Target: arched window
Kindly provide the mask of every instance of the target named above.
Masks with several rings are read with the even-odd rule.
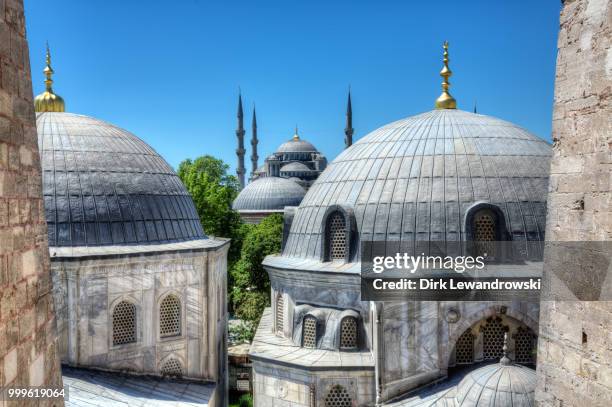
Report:
[[[524,327],[519,327],[516,332],[514,336],[515,346],[515,362],[521,364],[534,364],[534,355],[536,347],[536,337],[532,331],[528,328]]]
[[[470,364],[474,363],[474,340],[475,338],[470,329],[468,329],[459,337],[455,346],[455,362],[457,365],[466,364]]]
[[[161,376],[166,376],[179,377],[183,375],[181,363],[177,359],[173,358],[170,358],[165,361],[160,370]]]
[[[159,325],[160,337],[164,338],[181,335],[181,303],[177,296],[171,294],[168,295],[161,301],[159,311]]]
[[[327,227],[328,253],[330,261],[337,260],[345,260],[348,248],[347,239],[346,223],[345,216],[339,211],[335,211],[328,216],[327,223]]]
[[[281,334],[283,333],[284,323],[284,301],[282,293],[278,293],[276,300],[276,332]]]
[[[474,214],[473,221],[473,239],[475,243],[476,251],[477,255],[482,255],[487,254],[487,257],[495,256],[495,244],[493,243],[497,240],[497,233],[498,227],[497,216],[491,209],[481,209]]]
[[[352,400],[348,392],[344,387],[339,385],[334,385],[330,390],[325,399],[325,407],[352,407]]]
[[[346,317],[342,319],[340,326],[340,348],[347,349],[353,349],[357,348],[357,336],[358,330],[357,319],[353,317]]]
[[[502,323],[502,319],[499,317],[492,317],[487,319],[486,324],[481,329],[483,336],[483,354],[484,360],[500,359],[503,355],[504,336],[508,329]]]
[[[126,301],[120,301],[115,307],[112,314],[113,338],[113,345],[121,345],[136,342],[136,307],[133,303]]]
[[[308,315],[303,318],[302,337],[302,347],[314,348],[316,347],[317,333],[317,321],[315,317]]]

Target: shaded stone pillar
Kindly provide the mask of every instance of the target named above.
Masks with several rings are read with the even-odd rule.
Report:
[[[612,234],[611,200],[612,142],[612,50],[609,43],[612,38],[612,2],[608,0],[565,0],[561,13],[555,87],[555,97],[553,119],[553,147],[547,217],[544,292],[549,291],[555,298],[575,296],[574,301],[542,301],[538,353],[536,401],[539,406],[612,406],[612,353],[609,340],[612,329],[612,287],[610,249]],[[562,250],[550,250],[556,246]]]
[[[42,197],[41,172],[37,142],[37,136],[30,74],[29,53],[25,33],[24,13],[22,0],[0,0],[0,388],[42,386],[47,387],[62,387],[62,381],[57,349],[50,274],[46,227]],[[29,400],[15,405],[64,405],[61,399],[49,400]]]

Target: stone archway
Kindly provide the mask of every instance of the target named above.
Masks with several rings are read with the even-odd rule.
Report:
[[[520,340],[522,346],[526,346],[525,332],[533,334],[534,340],[537,340],[538,327],[538,322],[516,309],[500,305],[493,305],[481,309],[477,312],[462,316],[457,323],[449,324],[449,336],[448,345],[441,357],[441,370],[448,370],[449,366],[454,366],[455,354],[458,341],[465,342],[463,345],[469,346],[465,333],[471,330],[474,342],[473,345],[474,352],[473,363],[477,363],[485,360],[484,353],[484,334],[481,329],[486,325],[487,321],[497,318],[501,318],[501,322],[503,326],[507,326],[509,330],[509,344],[512,352],[513,360],[515,347],[514,342]],[[525,351],[521,349],[522,360],[525,360],[524,356]],[[496,353],[489,348],[489,359],[491,352]],[[491,345],[495,350],[497,345]],[[463,355],[465,361],[469,360]],[[519,333],[519,327],[522,329]]]

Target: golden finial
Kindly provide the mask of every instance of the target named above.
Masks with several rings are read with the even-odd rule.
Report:
[[[294,133],[293,140],[295,141],[299,140],[299,136],[297,123],[295,129],[295,135]]]
[[[448,66],[449,59],[448,56],[448,41],[445,41],[443,45],[444,51],[443,57],[444,66],[440,72],[440,76],[443,78],[442,87],[442,94],[436,99],[435,106],[438,109],[456,109],[456,100],[452,97],[448,91],[451,83],[447,80],[452,74],[452,72]]]
[[[48,43],[47,42],[46,53],[46,65],[42,72],[45,74],[45,91],[34,99],[35,109],[36,112],[65,112],[65,105],[64,100],[53,92],[52,85],[53,83],[52,76],[54,72],[51,66],[51,56]]]

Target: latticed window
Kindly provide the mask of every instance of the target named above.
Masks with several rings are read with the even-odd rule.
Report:
[[[328,234],[329,256],[329,260],[343,260],[346,258],[347,246],[347,242],[346,223],[344,215],[338,211],[330,214],[327,221],[328,223]]]
[[[181,304],[179,299],[174,295],[168,295],[160,302],[159,321],[160,337],[166,337],[177,336],[181,334]]]
[[[467,329],[458,339],[455,348],[455,363],[459,365],[464,364],[470,364],[474,363],[474,342],[475,336],[472,334],[471,329]]]
[[[485,360],[498,359],[503,356],[504,335],[508,329],[503,325],[500,317],[496,317],[494,318],[488,318],[486,324],[481,329],[483,336],[483,355]]]
[[[536,337],[530,329],[528,328],[519,327],[514,337],[515,343],[515,362],[522,364],[534,364],[534,352],[536,345]]]
[[[303,318],[302,337],[302,346],[312,348],[316,347],[317,331],[317,321],[315,317],[311,316],[307,316]]]
[[[170,376],[179,377],[183,375],[181,363],[178,360],[173,358],[169,358],[163,364],[160,371],[163,376]]]
[[[340,343],[341,348],[353,349],[357,347],[357,319],[353,317],[344,317],[341,322]]]
[[[352,400],[347,390],[343,387],[339,385],[334,385],[330,390],[325,399],[325,407],[352,407]]]
[[[277,296],[276,303],[276,329],[277,333],[281,333],[283,332],[284,320],[284,302],[283,295],[279,293]]]
[[[119,345],[136,342],[136,307],[134,304],[127,301],[120,301],[115,307],[112,314],[113,334],[113,345]]]
[[[482,255],[487,254],[487,256],[491,256],[495,255],[495,246],[494,242],[496,241],[496,216],[491,210],[481,210],[476,213],[474,217],[474,240],[476,243],[477,254]]]

